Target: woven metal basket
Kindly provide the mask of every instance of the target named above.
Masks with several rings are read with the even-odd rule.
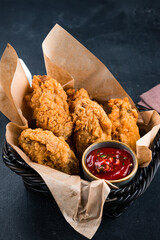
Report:
[[[105,203],[104,208],[104,214],[110,217],[118,217],[129,207],[131,203],[146,191],[153,179],[160,164],[160,130],[156,136],[153,142],[151,147],[152,153],[152,160],[147,168],[139,168],[133,180],[127,185],[118,189],[112,189],[109,195],[107,200],[111,200]],[[25,187],[30,190],[41,193],[48,196],[52,196],[47,186],[39,174],[28,165],[24,161],[14,150],[10,145],[6,142],[4,146],[2,154],[3,160],[7,167],[9,167],[13,171],[22,177]],[[140,111],[144,111],[149,109],[139,106],[137,106]]]

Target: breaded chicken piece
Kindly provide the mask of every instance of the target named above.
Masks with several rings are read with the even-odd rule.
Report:
[[[74,127],[74,137],[78,156],[82,156],[83,153],[88,146],[95,142],[102,140],[110,140],[111,138],[111,130],[112,126],[111,122],[103,109],[97,102],[90,100],[87,91],[83,89],[81,89],[75,93],[72,99],[73,99],[71,103],[71,107],[73,111],[72,115],[73,119]]]
[[[72,131],[73,125],[69,111],[69,107],[67,101],[67,96],[65,92],[62,87],[57,81],[50,77],[45,75],[43,76],[38,75],[33,77],[32,86],[33,91],[29,95],[25,96],[25,98],[29,106],[33,109],[33,113],[36,120],[36,123],[37,127],[40,127],[45,130],[49,130],[53,132],[56,136],[62,136],[66,139],[70,136]]]
[[[22,132],[19,138],[19,144],[20,146],[24,151],[31,159],[33,161],[37,163],[42,164],[61,171],[68,174],[75,174],[75,175],[79,173],[79,162],[75,156],[75,155],[68,145],[65,141],[63,137],[57,137],[50,131],[38,128],[33,130],[31,129],[27,129],[23,131]]]
[[[79,89],[76,93],[75,89],[68,89],[66,92],[68,97],[67,101],[68,99],[68,104],[71,112],[75,111],[74,110],[74,106],[78,100],[79,101],[81,99],[88,98],[86,99],[90,99],[87,91],[83,88]]]
[[[112,110],[111,114],[108,115],[112,123],[112,139],[120,141],[127,144],[128,145],[135,151],[136,151],[136,142],[140,137],[139,133],[139,129],[137,125],[138,114],[136,110],[137,109],[132,109],[131,105],[128,100],[128,98],[120,99],[116,98],[118,99],[110,99],[108,103],[108,104],[112,109]]]
[[[67,100],[69,107],[70,109],[71,107],[71,105],[76,91],[75,90],[75,89],[70,88],[72,89],[67,89],[66,92],[67,96]]]

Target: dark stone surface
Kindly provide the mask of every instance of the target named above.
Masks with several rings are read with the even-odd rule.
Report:
[[[55,23],[58,23],[68,31],[100,59],[109,69],[136,103],[139,99],[139,95],[159,83],[160,73],[159,60],[160,62],[160,53],[159,49],[160,39],[160,8],[159,1],[96,1],[69,1],[62,0],[54,1],[29,1],[18,1],[0,0],[0,54],[1,56],[8,41],[15,48],[20,58],[24,60],[33,74],[44,74],[45,70],[41,46],[43,40]],[[72,239],[76,240],[85,238],[73,230],[70,226],[64,219],[57,206],[53,200],[31,192],[26,190],[22,182],[21,178],[11,171],[0,160],[0,240],[31,240]],[[119,218],[115,219],[109,219],[104,216],[100,227],[95,235],[93,239],[127,240],[143,239],[147,240],[151,239],[158,240],[160,237],[160,229],[159,225],[160,217],[160,209],[159,205],[160,201],[160,171],[158,171],[154,180],[150,187],[144,195],[134,202],[132,206]],[[5,137],[5,127],[8,121],[4,115],[0,114],[0,152],[2,149]]]

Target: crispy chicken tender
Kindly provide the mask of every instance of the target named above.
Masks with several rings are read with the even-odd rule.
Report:
[[[74,96],[76,91],[74,90],[76,89],[71,89],[73,88],[66,90],[67,97],[67,101],[70,109]]]
[[[39,163],[61,171],[68,174],[78,174],[79,172],[79,162],[75,156],[75,155],[68,145],[65,141],[63,137],[57,137],[50,131],[38,128],[33,130],[31,129],[27,129],[23,131],[22,132],[19,138],[19,144],[26,154],[30,157],[32,161]]]
[[[82,88],[80,89],[76,92],[75,89],[69,89],[66,91],[68,98],[68,104],[71,112],[75,111],[74,110],[74,107],[77,101],[81,100],[79,99],[85,99],[83,98],[90,99],[87,91],[83,88]]]
[[[136,149],[136,142],[140,137],[139,133],[139,129],[137,125],[138,114],[136,110],[131,108],[131,104],[129,103],[128,98],[120,99],[116,98],[118,99],[111,99],[109,100],[108,105],[112,108],[112,112],[108,115],[112,123],[112,139],[120,141],[127,144],[128,145],[135,151]]]
[[[73,119],[74,127],[74,137],[78,156],[82,156],[83,153],[88,146],[97,141],[104,140],[110,140],[111,138],[111,131],[112,125],[107,115],[103,109],[99,104],[94,101],[90,100],[87,91],[84,89],[80,89],[80,90],[76,92],[72,98],[71,107],[73,111],[72,115]]]
[[[55,80],[52,78],[48,76],[42,76],[38,75],[33,77],[32,85],[33,91],[29,95],[25,96],[25,98],[29,106],[33,109],[33,113],[36,120],[36,125],[41,128],[45,130],[49,130],[53,132],[56,136],[62,136],[66,139],[70,136],[72,131],[73,125],[69,111],[69,107],[67,101],[67,96],[61,85]]]

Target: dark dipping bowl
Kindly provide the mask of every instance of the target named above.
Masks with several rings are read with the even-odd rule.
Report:
[[[138,167],[138,161],[136,156],[134,152],[130,147],[123,143],[118,141],[112,140],[110,141],[103,141],[95,143],[91,145],[87,148],[83,154],[82,159],[82,166],[85,179],[90,181],[97,180],[101,179],[92,174],[88,169],[86,165],[87,156],[94,150],[101,148],[112,148],[123,149],[130,153],[131,157],[132,155],[133,163],[133,168],[130,174],[123,178],[116,180],[105,180],[105,181],[115,185],[115,186],[120,187],[121,187],[128,184],[134,177],[137,171]]]

